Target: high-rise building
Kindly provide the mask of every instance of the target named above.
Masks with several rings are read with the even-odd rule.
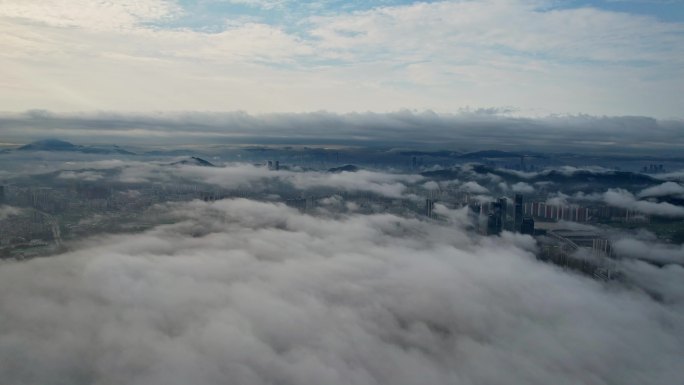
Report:
[[[490,203],[491,210],[488,216],[487,225],[487,235],[497,235],[501,233],[503,229],[503,223],[502,218],[505,217],[503,213],[501,201],[500,199],[499,201]]]
[[[494,213],[490,213],[488,216],[487,221],[487,235],[497,235],[501,233],[501,228],[500,217]]]
[[[534,235],[534,219],[531,217],[527,216],[522,219],[522,220],[520,232],[523,234]]]
[[[432,218],[433,217],[433,213],[434,205],[435,203],[433,199],[427,198],[426,201],[425,210],[425,214],[428,218]]]
[[[5,187],[6,186],[0,185],[0,205],[5,204],[6,200],[6,196]]]
[[[468,216],[470,221],[474,226],[476,231],[480,231],[480,225],[479,221],[481,210],[481,205],[478,203],[472,203],[468,205]]]
[[[521,227],[523,219],[523,198],[522,194],[516,194],[514,201],[514,231],[519,232],[521,231]]]
[[[499,213],[500,217],[500,221],[502,229],[506,227],[507,219],[507,199],[504,197],[499,197],[498,202],[500,207],[500,211]]]
[[[277,172],[279,169],[279,162],[277,159],[274,163],[274,167]]]

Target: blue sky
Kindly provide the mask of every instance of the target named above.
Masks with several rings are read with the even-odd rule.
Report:
[[[646,15],[653,16],[665,21],[680,22],[684,21],[684,1],[678,0],[622,0],[613,0],[609,1],[563,1],[568,4],[564,7],[574,7],[583,6],[594,7],[610,11],[623,12],[638,15]]]
[[[405,0],[363,1],[343,1],[335,0],[311,1],[265,0],[261,1],[191,0],[183,0],[178,2],[184,11],[182,16],[158,25],[172,28],[183,27],[207,31],[219,31],[223,29],[227,19],[249,20],[278,25],[294,32],[303,30],[300,24],[302,20],[315,15],[324,15],[369,10],[380,7],[403,6],[418,2]],[[597,1],[575,0],[563,0],[545,4],[544,9],[570,9],[584,7],[589,7],[609,11],[626,13],[634,15],[653,16],[663,21],[678,22],[684,21],[684,0],[603,0]],[[438,2],[426,0],[421,3],[433,3]]]
[[[59,111],[197,111],[300,112],[324,110],[338,112],[369,111],[383,112],[404,109],[451,112],[469,108],[488,108],[526,116],[557,114],[638,115],[683,119],[684,59],[684,3],[680,1],[635,1],[482,0],[421,2],[399,1],[177,0],[122,0],[115,2],[88,0],[6,0],[0,4],[0,65],[5,75],[0,81],[0,101],[6,110],[19,111],[37,108]]]
[[[220,28],[224,23],[225,19],[236,18],[249,18],[263,22],[283,24],[290,27],[290,22],[314,15],[370,10],[379,7],[410,5],[418,2],[405,0],[395,1],[391,0],[379,1],[277,1],[259,1],[193,0],[183,0],[178,2],[187,13],[184,17],[169,23],[169,26],[183,26],[202,29],[207,27]],[[664,21],[680,22],[684,20],[684,0],[607,0],[596,1],[574,0],[563,0],[544,5],[548,9],[569,9],[583,7],[587,7],[631,14],[653,16]],[[420,1],[424,3],[434,3],[438,1]]]

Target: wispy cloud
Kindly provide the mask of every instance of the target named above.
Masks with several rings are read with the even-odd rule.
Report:
[[[0,63],[5,71],[0,86],[8,90],[0,99],[5,109],[20,110],[39,107],[65,111],[86,110],[247,110],[253,112],[309,111],[323,109],[338,111],[385,111],[403,108],[433,109],[444,112],[467,106],[520,108],[525,114],[554,113],[631,114],[665,117],[681,116],[684,58],[683,23],[665,22],[650,16],[609,11],[596,8],[555,8],[553,1],[451,1],[354,8],[308,7],[308,13],[269,20],[226,13],[220,28],[213,30],[175,26],[170,22],[193,10],[173,1],[99,2],[76,0],[60,2],[12,0],[0,3]],[[268,9],[285,9],[290,5],[267,1],[247,1],[252,5]]]

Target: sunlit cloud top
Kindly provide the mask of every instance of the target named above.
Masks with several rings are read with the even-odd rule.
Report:
[[[21,111],[38,108],[56,111],[197,111],[300,112],[323,110],[338,112],[364,111],[387,112],[403,108],[452,112],[464,107],[505,109],[526,116],[555,114],[642,115],[663,118],[682,117],[684,78],[684,4],[680,1],[616,1],[486,0],[433,2],[383,1],[197,0],[125,0],[114,2],[83,0],[7,0],[0,3],[0,102],[4,111]]]

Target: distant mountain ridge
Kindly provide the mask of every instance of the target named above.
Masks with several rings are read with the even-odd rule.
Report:
[[[553,169],[533,173],[528,177],[522,177],[512,172],[486,165],[480,164],[474,164],[469,167],[472,172],[483,175],[490,174],[496,175],[506,180],[512,181],[512,180],[529,182],[548,181],[563,183],[566,182],[591,182],[630,183],[654,183],[658,181],[651,176],[633,172],[616,170],[596,171],[584,169],[578,169],[570,171],[564,171]],[[463,178],[464,170],[462,167],[453,167],[444,169],[422,172],[421,176],[443,179],[452,179]]]
[[[208,161],[198,157],[193,156],[188,159],[184,159],[170,164],[173,165],[190,165],[204,167],[218,167],[212,163]]]
[[[496,150],[485,150],[481,151],[478,151],[466,153],[459,156],[458,157],[462,159],[472,159],[493,158],[518,158],[522,155],[520,153],[516,153],[504,151]]]
[[[17,151],[37,151],[60,152],[76,152],[92,154],[112,154],[135,155],[135,153],[125,150],[115,145],[110,147],[86,146],[78,145],[65,141],[57,139],[46,139],[33,142],[17,148]]]
[[[347,172],[357,172],[360,168],[354,165],[349,164],[342,166],[328,169],[328,172],[334,173]]]

